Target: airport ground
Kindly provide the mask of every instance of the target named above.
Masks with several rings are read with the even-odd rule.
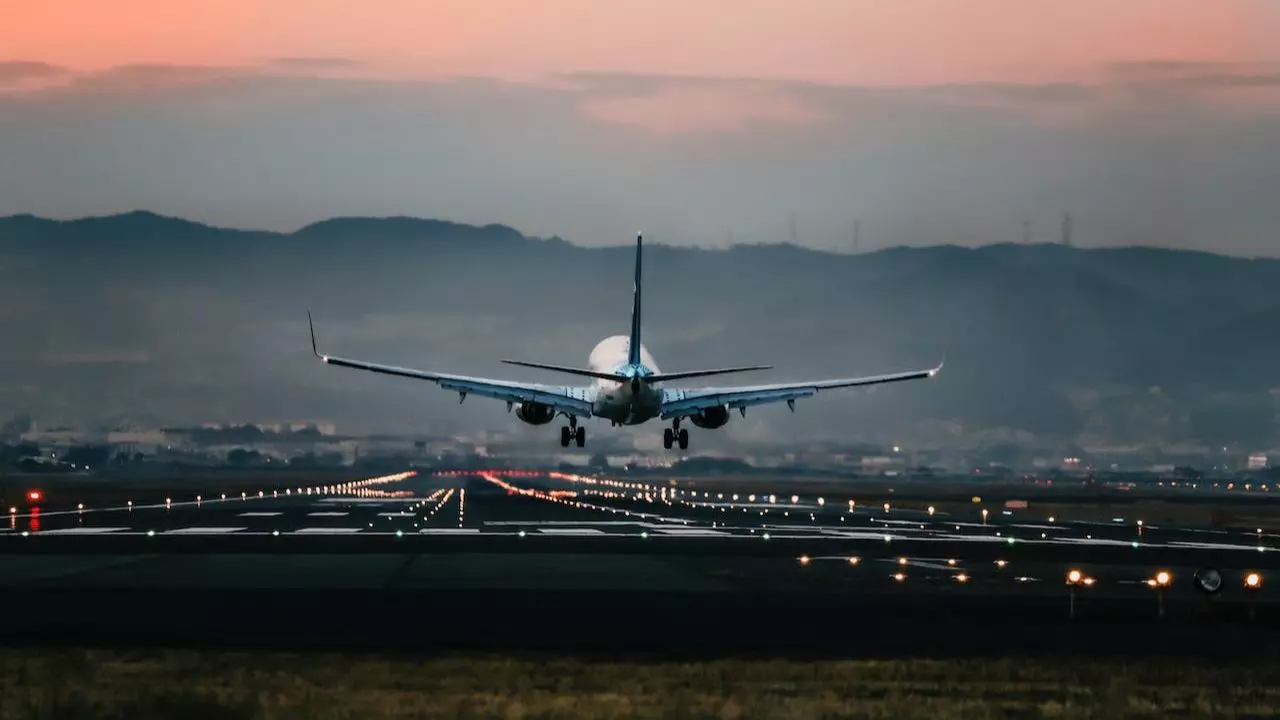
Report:
[[[12,717],[91,716],[128,705],[132,717],[166,714],[217,695],[225,717],[265,717],[292,698],[336,717],[414,716],[418,689],[438,698],[426,716],[514,716],[915,717],[1049,715],[1070,717],[1265,716],[1275,707],[1277,629],[1280,625],[1280,504],[1210,490],[1124,493],[1087,488],[849,485],[741,482],[733,478],[663,481],[537,473],[463,473],[436,475],[402,473],[382,477],[245,475],[138,481],[5,479],[6,524],[0,527],[0,594],[4,599],[4,708],[27,708]],[[126,676],[148,687],[178,687],[137,701],[123,689],[107,700],[94,699],[108,678]],[[1221,572],[1221,592],[1205,595],[1190,580],[1204,566]],[[182,671],[202,680],[170,686]],[[1168,585],[1150,587],[1165,572]],[[1065,582],[1078,569],[1080,585]]]

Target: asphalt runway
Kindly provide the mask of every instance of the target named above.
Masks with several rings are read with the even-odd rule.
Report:
[[[128,642],[457,647],[666,651],[691,645],[702,650],[887,653],[991,653],[1142,648],[1173,652],[1210,647],[1273,651],[1256,630],[1280,621],[1269,583],[1280,562],[1277,538],[1266,531],[1138,526],[1132,517],[1086,522],[1040,516],[1031,508],[947,513],[920,507],[866,506],[844,497],[802,497],[780,492],[747,494],[551,473],[419,475],[407,473],[356,481],[232,493],[186,489],[160,500],[87,507],[70,497],[49,497],[11,508],[0,538],[0,590],[9,619],[1,636],[9,642]],[[1191,575],[1207,565],[1222,572],[1222,590],[1211,598],[1192,586]],[[1262,582],[1248,590],[1243,579],[1255,572]],[[1079,570],[1081,583],[1067,586],[1069,571]],[[1168,586],[1150,586],[1163,571]]]

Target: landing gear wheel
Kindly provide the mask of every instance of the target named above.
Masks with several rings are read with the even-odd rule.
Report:
[[[663,435],[663,444],[665,449],[671,449],[674,441],[674,431],[670,428],[665,428]]]
[[[687,429],[681,429],[678,434],[678,444],[680,449],[684,450],[688,448],[689,436]]]
[[[585,427],[578,427],[574,433],[576,443],[577,447],[581,448],[585,446],[585,441],[586,437],[585,432]]]
[[[1194,583],[1197,589],[1208,595],[1213,595],[1219,592],[1222,588],[1223,580],[1220,572],[1214,568],[1210,567],[1204,567],[1195,571],[1193,578]]]
[[[570,428],[567,426],[562,426],[561,433],[560,443],[562,447],[568,447],[570,440]]]

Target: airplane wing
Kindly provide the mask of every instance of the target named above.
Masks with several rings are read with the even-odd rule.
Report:
[[[662,419],[687,416],[712,407],[725,406],[739,409],[745,416],[745,407],[780,402],[786,402],[793,406],[795,400],[812,396],[823,390],[880,384],[930,378],[937,374],[942,368],[941,363],[933,369],[857,378],[835,379],[795,383],[682,390],[665,390],[661,410]]]
[[[518,382],[433,372],[393,366],[320,354],[317,349],[314,329],[308,312],[313,353],[326,364],[384,374],[430,381],[434,382],[443,389],[459,393],[462,400],[470,394],[513,403],[540,403],[561,412],[582,418],[592,417],[593,389],[585,387],[557,386]]]

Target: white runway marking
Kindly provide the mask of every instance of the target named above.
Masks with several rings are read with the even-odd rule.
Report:
[[[981,542],[985,542],[1008,543],[1008,538],[999,536],[969,535],[942,534],[932,539],[939,540],[976,543]]]
[[[960,569],[959,568],[943,564],[934,563],[918,560],[908,558],[907,563],[903,564],[899,560],[888,558],[879,558],[881,562],[889,563],[901,566],[917,567],[929,569],[952,571]]]
[[[343,534],[360,532],[362,528],[335,527],[337,528],[304,528],[294,531],[294,534]]]
[[[729,532],[707,528],[685,527],[659,527],[654,530],[660,533],[676,536],[722,536],[730,534]]]
[[[238,514],[241,517],[270,517],[281,516],[283,512],[246,512]]]
[[[605,535],[603,531],[593,528],[539,528],[540,533],[555,535]]]
[[[324,512],[313,512],[308,514],[309,517],[344,517],[349,515],[349,513],[344,511],[328,511]]]
[[[1058,542],[1090,545],[1111,546],[1131,546],[1133,541],[1125,541],[1102,538],[1079,538],[1065,537],[1058,539]]]
[[[387,512],[382,513],[378,513],[378,517],[416,517],[415,513],[405,512],[399,512],[395,513]]]
[[[526,526],[533,525],[556,526],[588,526],[593,525],[610,526],[633,525],[637,526],[656,527],[657,525],[635,521],[619,521],[585,520],[576,521],[562,520],[546,520],[544,521],[485,521],[484,525],[503,526]]]
[[[40,535],[64,535],[87,534],[100,534],[126,531],[130,529],[126,527],[78,527],[76,528],[71,528],[48,530],[39,532]]]
[[[904,540],[908,537],[901,535],[895,535],[891,533],[884,533],[837,530],[822,530],[823,534],[837,536],[845,538],[872,540]]]
[[[419,531],[422,534],[439,534],[443,535],[456,534],[480,534],[481,531],[477,528],[425,528]]]
[[[1182,541],[1172,541],[1166,545],[1177,547],[1186,548],[1236,550],[1252,550],[1256,552],[1260,551],[1259,546],[1252,546],[1224,543],[1206,543]]]
[[[188,528],[182,528],[166,531],[162,534],[221,534],[237,532],[248,529],[244,527],[192,527]]]

